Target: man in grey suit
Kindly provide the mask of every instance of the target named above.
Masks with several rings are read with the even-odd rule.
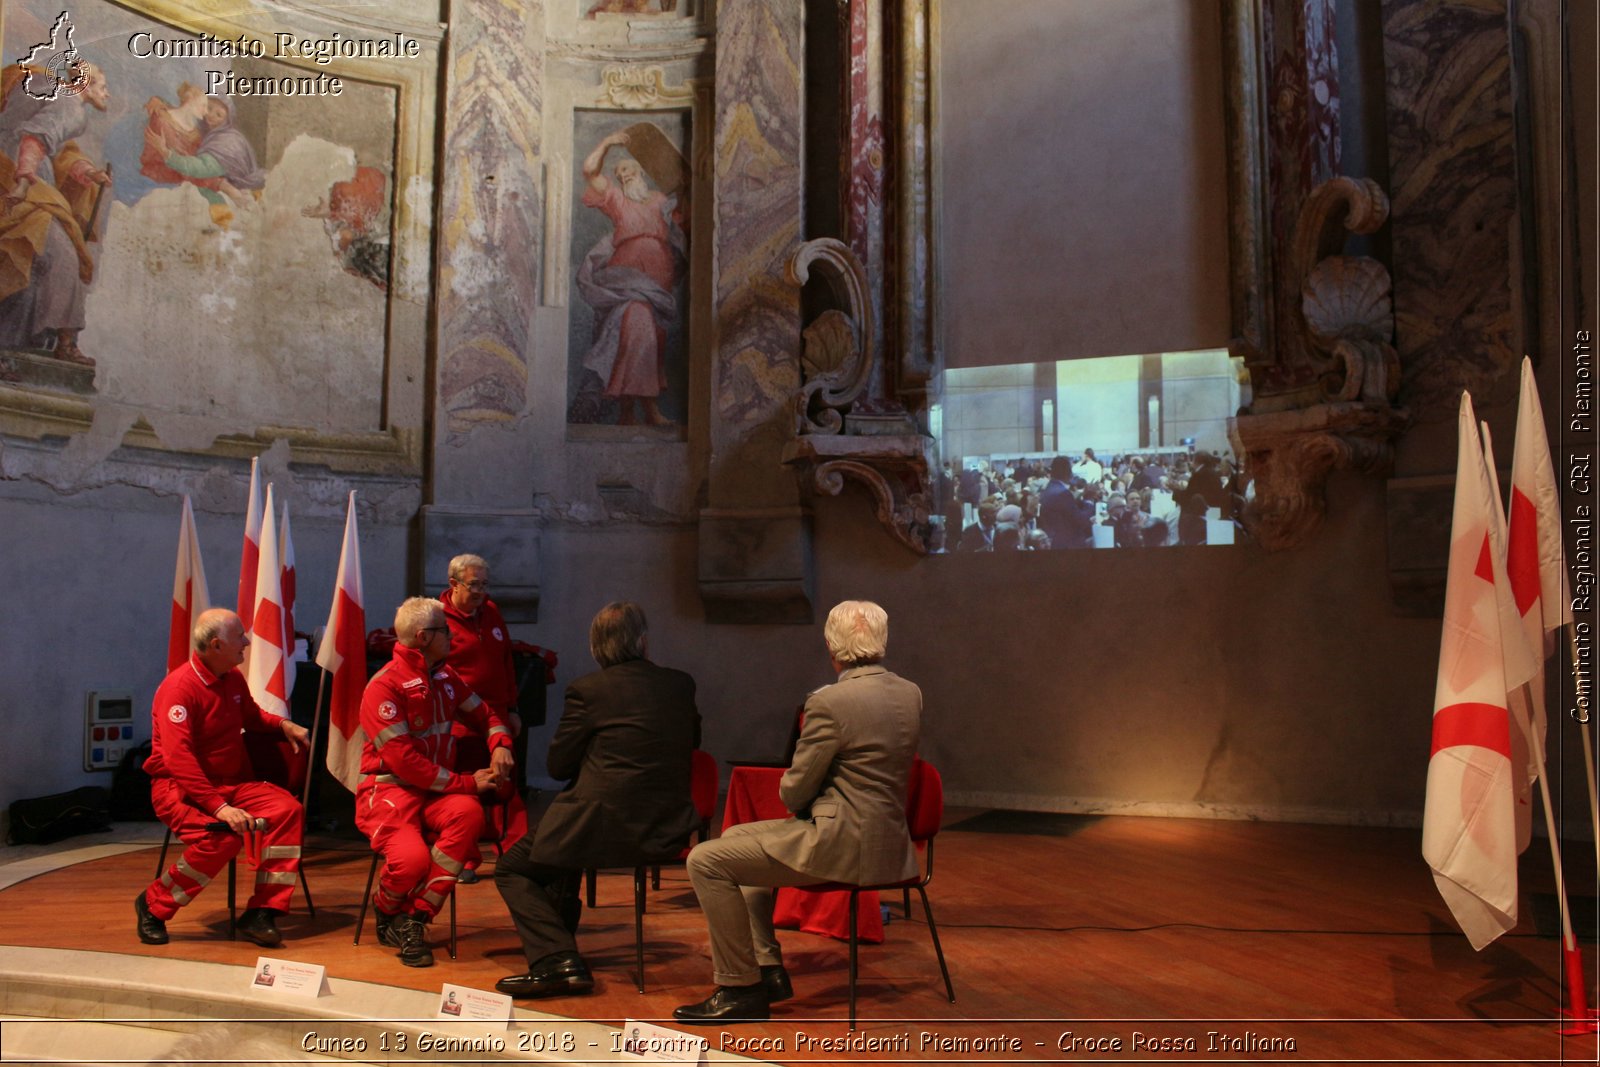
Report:
[[[689,793],[692,752],[699,745],[700,727],[693,680],[687,673],[657,666],[647,658],[647,619],[638,604],[617,601],[600,610],[590,625],[590,650],[601,669],[568,685],[563,716],[549,747],[547,763],[550,776],[573,781],[555,798],[535,830],[516,843],[497,861],[495,880],[523,944],[528,970],[496,982],[497,991],[516,998],[534,998],[589,993],[594,983],[573,939],[581,909],[577,887],[582,869],[627,866],[677,859],[699,821]]]
[[[831,881],[860,884],[886,883],[914,877],[918,868],[904,813],[909,773],[918,746],[922,700],[919,688],[879,666],[887,645],[887,614],[876,603],[846,600],[830,612],[823,634],[838,682],[815,691],[805,703],[804,720],[791,765],[781,779],[780,796],[793,817],[734,826],[719,839],[697,845],[688,858],[687,869],[708,923],[716,989],[705,1001],[676,1008],[674,1018],[688,1023],[725,1023],[769,1018],[769,1005],[793,994],[773,929],[773,888]]]

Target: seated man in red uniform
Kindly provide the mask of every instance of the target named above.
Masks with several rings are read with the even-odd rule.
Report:
[[[302,812],[300,803],[281,787],[256,780],[240,731],[280,733],[297,749],[308,740],[306,728],[263,711],[251,697],[245,678],[236,670],[250,641],[237,614],[218,608],[201,613],[191,634],[194,649],[188,662],[170,673],[157,689],[153,704],[152,750],[143,767],[150,776],[154,811],[187,846],[182,855],[135,900],[138,937],[146,944],[167,944],[166,921],[194,899],[241,848],[245,832],[259,832],[261,849],[254,890],[236,932],[259,945],[271,947],[282,943],[274,917],[287,911],[297,878],[301,852]],[[207,828],[215,823],[227,823],[227,831]]]
[[[464,553],[451,559],[448,570],[448,588],[439,596],[451,634],[450,648],[446,661],[468,687],[510,726],[513,756],[516,760],[522,723],[515,711],[518,693],[509,628],[489,594],[489,566],[481,556]],[[522,798],[523,768],[519,759],[513,772],[498,784],[497,803],[490,811],[492,836],[507,846],[527,833],[526,808]],[[479,735],[459,719],[453,727],[456,755],[454,770],[466,775],[490,765],[490,754]],[[460,880],[476,881],[471,863]]]
[[[399,958],[406,966],[425,967],[434,963],[424,929],[448,896],[467,861],[478,857],[476,843],[484,822],[479,794],[493,790],[512,765],[509,731],[494,709],[482,702],[445,663],[451,640],[442,605],[436,600],[414,596],[400,605],[395,618],[396,643],[391,661],[370,680],[364,693],[360,717],[365,739],[361,765],[362,779],[356,793],[356,823],[385,861],[374,898],[380,942],[399,949]],[[453,721],[459,717],[484,735],[492,753],[490,766],[467,776],[454,771]],[[434,838],[431,847],[424,838],[424,830]]]

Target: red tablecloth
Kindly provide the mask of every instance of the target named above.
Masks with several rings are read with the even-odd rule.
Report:
[[[774,921],[776,926],[847,940],[849,935],[849,891],[813,892],[799,889],[779,888],[776,895]],[[785,818],[790,815],[779,797],[779,783],[784,772],[782,768],[752,767],[734,767],[730,773],[723,829],[747,822]],[[878,892],[865,890],[858,897],[858,938],[863,942],[882,943],[883,935]]]

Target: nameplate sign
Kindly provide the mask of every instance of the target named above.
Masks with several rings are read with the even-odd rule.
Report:
[[[490,1022],[504,1028],[509,1027],[513,1009],[512,997],[452,984],[444,984],[441,989],[436,1016],[440,1020]]]
[[[705,1038],[641,1021],[626,1020],[615,1039],[619,1044],[619,1060],[626,1062],[674,1063],[700,1064],[705,1062],[705,1055],[708,1045]]]
[[[316,998],[328,992],[324,966],[259,956],[254,969],[250,987],[252,993],[267,996],[287,996]]]

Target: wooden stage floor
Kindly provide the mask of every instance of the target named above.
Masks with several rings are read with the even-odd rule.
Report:
[[[712,1045],[781,1063],[1118,1061],[1512,1063],[1596,1061],[1594,1036],[1562,1037],[1557,1019],[1563,1000],[1559,942],[1535,933],[1528,897],[1552,883],[1542,841],[1522,858],[1523,922],[1480,954],[1455,930],[1419,855],[1419,831],[1132,817],[1052,816],[984,830],[948,829],[938,837],[932,899],[958,999],[946,1001],[924,922],[895,918],[882,945],[862,947],[859,1040],[877,1048],[826,1044],[846,1039],[846,945],[795,931],[782,935],[797,997],[776,1007],[770,1023],[705,1029]],[[350,943],[370,855],[362,842],[314,836],[305,863],[318,913],[281,920],[287,941],[275,956],[327,965],[328,975],[435,992],[444,981],[488,989],[498,977],[523,969],[517,943],[491,879],[459,889],[460,959],[447,959],[443,917],[431,929],[440,962],[432,969],[406,969],[367,931],[359,948]],[[42,874],[0,891],[0,944],[79,949],[251,965],[259,950],[225,939],[226,901],[222,880],[170,924],[171,945],[143,947],[134,936],[133,896],[152,877],[155,845]],[[584,914],[579,943],[597,976],[595,995],[521,1005],[590,1020],[668,1019],[674,1005],[701,998],[710,989],[706,931],[682,868],[665,871],[646,918],[646,994],[633,988],[631,879],[621,872],[601,875],[599,907]],[[1568,845],[1568,875],[1580,894],[1594,896],[1593,846]],[[1583,946],[1593,995],[1595,944]],[[950,811],[947,829],[976,813]]]

